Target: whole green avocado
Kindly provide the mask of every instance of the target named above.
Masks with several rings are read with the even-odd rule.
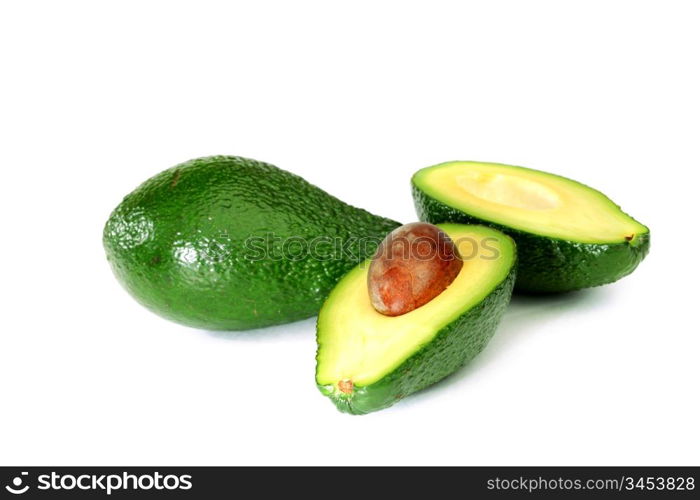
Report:
[[[296,175],[260,161],[232,156],[214,156],[191,160],[164,171],[148,180],[128,195],[112,213],[104,227],[103,241],[107,257],[118,280],[143,305],[159,315],[185,325],[212,330],[243,330],[294,321],[315,315],[327,295],[341,277],[358,263],[371,256],[385,235],[400,224],[348,205]]]

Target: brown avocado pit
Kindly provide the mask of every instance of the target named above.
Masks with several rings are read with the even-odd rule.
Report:
[[[368,291],[372,305],[379,313],[389,316],[397,316],[405,314],[429,302],[445,290],[454,281],[464,264],[456,246],[446,233],[434,225],[427,223],[417,222],[404,225],[391,232],[381,243],[371,261],[367,279]]]

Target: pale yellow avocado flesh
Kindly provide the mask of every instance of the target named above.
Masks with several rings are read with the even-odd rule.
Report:
[[[325,333],[319,340],[317,383],[335,385],[340,381],[349,380],[357,387],[369,385],[391,372],[421,347],[432,340],[440,330],[480,302],[506,278],[512,267],[515,257],[515,247],[513,241],[502,233],[486,227],[455,224],[438,224],[457,245],[465,262],[458,276],[446,290],[426,304],[404,315],[392,317],[381,315],[371,305],[367,285],[368,261],[355,268],[343,278],[329,296],[319,315],[317,328]]]
[[[575,181],[552,174],[526,168],[492,163],[464,162],[450,162],[421,170],[414,176],[414,181],[426,194],[470,215],[512,228],[545,236],[585,243],[612,243],[628,241],[636,235],[648,232],[647,228],[624,213],[614,202],[598,191]]]

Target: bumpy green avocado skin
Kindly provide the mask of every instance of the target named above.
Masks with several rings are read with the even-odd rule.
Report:
[[[434,224],[448,222],[486,225],[506,233],[516,241],[518,254],[518,273],[515,287],[516,291],[528,293],[553,293],[570,291],[612,283],[633,272],[649,251],[650,243],[650,232],[636,235],[632,241],[612,244],[596,244],[582,243],[541,236],[525,232],[472,216],[431,197],[414,184],[411,185],[416,209],[419,219]]]
[[[372,254],[383,237],[400,224],[348,205],[295,175],[269,164],[241,157],[215,156],[193,160],[164,171],[148,180],[126,197],[110,216],[104,229],[103,242],[108,259],[118,280],[143,305],[162,316],[185,325],[212,330],[243,330],[299,320],[317,314],[325,297],[342,275]]]
[[[391,406],[410,394],[425,388],[450,375],[481,352],[492,337],[510,300],[516,276],[514,265],[507,277],[480,302],[439,331],[433,339],[401,364],[398,368],[371,385],[356,388],[351,394],[343,394],[332,386],[318,385],[321,392],[332,400],[338,409],[343,412],[358,415],[364,414],[383,409]]]

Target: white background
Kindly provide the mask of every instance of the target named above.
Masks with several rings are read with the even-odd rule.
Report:
[[[676,1],[493,2],[268,2],[5,2],[0,9],[0,112],[2,305],[0,347],[0,463],[12,464],[700,464],[698,289],[699,47],[697,3]],[[549,299],[515,297],[492,343],[473,363],[445,381],[384,411],[361,417],[340,414],[314,385],[314,319],[254,332],[214,333],[179,326],[151,314],[131,299],[112,276],[101,245],[102,225],[123,196],[151,175],[189,158],[230,153],[267,161],[294,172],[350,203],[405,222],[415,219],[409,187],[410,174],[422,167],[452,159],[494,161],[538,168],[571,177],[601,189],[652,230],[652,252],[635,273],[614,285]]]

